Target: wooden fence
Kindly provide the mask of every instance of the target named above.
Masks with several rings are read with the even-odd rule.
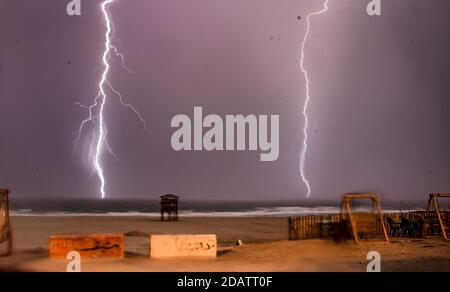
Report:
[[[321,238],[321,225],[327,223],[336,223],[341,221],[341,214],[336,214],[334,215],[317,215],[298,217],[289,217],[289,240],[293,240],[316,239]]]
[[[343,217],[341,214],[335,214],[333,215],[316,215],[297,217],[290,217],[288,221],[289,225],[289,240],[295,240],[318,239],[325,237],[323,225],[331,224],[340,222]],[[405,218],[412,222],[415,222],[421,218],[427,222],[431,222],[431,224],[436,224],[437,220],[436,211],[414,211],[416,212],[394,213],[384,213],[382,219],[385,223],[389,235],[391,231],[390,226],[387,221],[387,217],[393,218],[392,219],[397,222],[401,222],[401,218]],[[384,236],[381,221],[381,219],[373,213],[375,224],[374,237],[380,237]],[[440,212],[445,226],[450,227],[450,212]],[[363,217],[367,217],[367,213],[353,213],[356,222],[364,220]]]
[[[0,256],[12,254],[12,234],[9,216],[9,199],[8,201],[9,190],[5,189],[0,189],[0,249]],[[6,241],[6,252],[3,251],[3,245]]]

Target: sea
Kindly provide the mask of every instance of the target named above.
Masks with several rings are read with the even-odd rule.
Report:
[[[280,217],[327,214],[337,214],[341,211],[340,201],[309,200],[293,201],[211,201],[189,200],[180,200],[179,207],[179,215],[185,217]],[[15,199],[10,202],[11,208],[11,215],[16,216],[132,216],[145,216],[149,217],[160,216],[160,206],[158,200],[131,199],[107,199],[103,200],[81,199]],[[405,212],[426,209],[427,201],[403,201],[397,200],[384,202],[382,207],[387,212]],[[370,205],[360,202],[355,204],[355,210],[367,209]]]

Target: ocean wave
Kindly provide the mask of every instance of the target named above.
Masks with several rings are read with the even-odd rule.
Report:
[[[280,217],[291,216],[308,215],[331,214],[339,213],[339,209],[335,207],[317,207],[313,208],[303,207],[273,207],[269,208],[255,208],[251,210],[235,211],[206,211],[186,210],[182,210],[179,212],[179,216],[186,217]],[[82,217],[86,216],[95,217],[105,216],[120,217],[156,217],[160,216],[160,212],[140,212],[136,211],[116,212],[100,212],[96,213],[82,212],[34,212],[30,209],[28,210],[21,210],[11,212],[12,216],[35,216],[58,217]]]
[[[326,215],[339,214],[342,210],[337,207],[330,207],[324,206],[322,207],[264,207],[240,211],[208,211],[182,210],[179,212],[179,216],[188,218],[191,217],[286,217],[295,216],[318,215]],[[35,212],[31,209],[21,209],[10,212],[12,216],[23,217],[30,216],[53,217],[103,217],[107,216],[116,217],[160,217],[160,212],[140,212],[136,211],[116,212],[97,212],[93,213],[85,212]],[[392,213],[409,212],[404,210],[384,210],[388,213]],[[360,212],[370,210],[367,208],[355,208],[353,212]]]

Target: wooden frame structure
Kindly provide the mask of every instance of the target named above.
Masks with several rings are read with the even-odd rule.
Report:
[[[361,194],[348,194],[344,195],[343,203],[342,208],[342,218],[345,218],[346,215],[348,215],[350,221],[355,242],[359,243],[358,227],[352,210],[352,201],[359,199],[367,199],[372,201],[372,213],[377,213],[380,219],[383,231],[383,234],[386,241],[389,242],[389,238],[383,216],[382,211],[380,200],[378,194],[369,193]]]
[[[450,198],[450,194],[446,194],[434,193],[429,195],[429,197],[427,209],[428,213],[433,208],[436,213],[440,226],[443,235],[445,239],[445,240],[449,240],[446,230],[446,228],[444,225],[441,214],[438,199],[441,198]]]
[[[13,248],[12,230],[11,227],[9,213],[9,189],[0,189],[0,246],[4,243],[6,244],[6,254],[0,254],[0,256],[7,256],[12,254]]]

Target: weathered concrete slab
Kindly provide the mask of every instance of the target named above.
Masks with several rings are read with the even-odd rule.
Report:
[[[93,235],[81,235],[83,236],[75,235],[51,236],[49,240],[49,249],[51,258],[65,258],[68,253],[72,251],[76,251],[80,253],[81,257],[88,258],[115,257],[124,258],[124,236],[120,234],[95,234]]]
[[[150,242],[150,254],[152,258],[165,258],[188,257],[192,257],[215,258],[217,255],[217,235],[152,235]]]

